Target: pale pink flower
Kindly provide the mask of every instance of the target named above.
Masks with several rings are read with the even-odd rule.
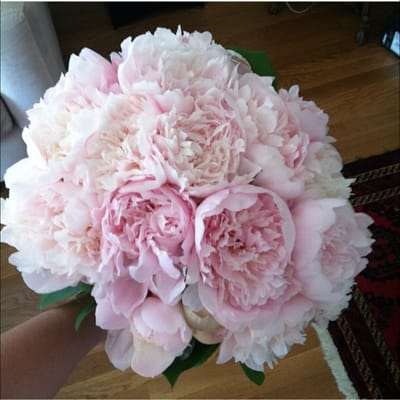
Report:
[[[122,329],[110,330],[107,333],[107,337],[105,343],[105,351],[110,361],[114,366],[120,370],[125,370],[130,367],[133,354],[134,350],[133,343],[133,336],[129,327],[128,321],[126,321],[128,326]]]
[[[72,80],[78,84],[83,88],[90,91],[94,89],[107,94],[120,92],[120,89],[117,76],[118,64],[109,61],[89,48],[83,48],[78,55],[72,54],[69,61],[68,70],[66,77]]]
[[[227,334],[227,330],[216,321],[211,314],[207,312],[204,308],[198,311],[194,311],[187,306],[183,305],[184,314],[186,321],[190,327],[193,331],[193,335],[196,339],[202,343],[207,344],[213,344],[222,342],[222,341]]]
[[[187,33],[180,30],[175,34],[165,29],[157,29],[153,35],[149,33],[136,37],[133,41],[129,38],[122,43],[120,55],[114,53],[113,58],[118,65],[118,77],[123,92],[148,97],[149,101],[139,120],[141,150],[144,157],[150,157],[163,167],[169,182],[175,184],[195,197],[203,197],[218,189],[230,184],[249,183],[259,171],[259,167],[249,168],[250,164],[243,166],[240,155],[245,151],[245,136],[240,115],[236,107],[238,92],[231,89],[238,78],[236,63],[232,59],[231,54],[222,47],[213,43],[210,33]]]
[[[237,331],[230,331],[222,341],[217,362],[218,363],[224,363],[233,358],[237,362],[245,363],[249,368],[259,371],[264,371],[264,365],[266,362],[271,369],[279,358],[286,356],[293,344],[302,344],[305,340],[305,335],[304,330],[314,316],[315,312],[315,308],[312,301],[299,294],[283,304],[276,315],[272,314],[268,317],[263,318],[263,326],[256,329],[247,326]]]
[[[342,159],[336,148],[329,143],[315,141],[310,144],[308,153],[304,162],[304,182],[305,184],[304,191],[301,195],[302,198],[333,198],[337,197],[346,199],[350,198],[351,190],[350,184],[355,180],[345,178],[341,172],[343,167]]]
[[[76,284],[81,280],[93,282],[97,275],[100,258],[100,234],[97,221],[93,220],[91,212],[94,208],[99,207],[96,196],[86,191],[63,178],[47,171],[36,168],[29,159],[24,159],[10,167],[5,176],[6,185],[10,188],[10,195],[8,199],[2,202],[2,221],[6,226],[2,231],[2,240],[19,250],[10,257],[10,262],[16,265],[21,272],[28,285],[37,292],[48,292],[60,289],[60,285],[65,286]]]
[[[120,92],[117,80],[117,66],[111,63],[90,49],[83,49],[79,55],[71,55],[69,69],[65,76],[61,76],[56,85],[46,91],[42,99],[27,112],[30,122],[29,126],[24,129],[23,138],[26,143],[29,157],[34,161],[36,165],[44,167],[50,162],[60,162],[76,147],[80,145],[90,131],[93,121],[88,125],[87,113],[103,104],[111,92]]]
[[[325,112],[316,105],[314,101],[307,101],[299,96],[299,85],[294,85],[288,91],[284,89],[279,89],[279,95],[285,103],[290,113],[295,117],[298,122],[300,130],[305,133],[310,137],[310,141],[325,141],[327,138],[329,117]]]
[[[43,99],[27,112],[30,123],[23,131],[22,135],[23,139],[27,145],[27,152],[30,159],[38,166],[42,168],[46,168],[50,165],[61,162],[69,155],[71,151],[82,143],[85,139],[85,137],[91,129],[85,120],[88,112],[106,100],[106,95],[102,94],[94,98],[82,92],[82,89],[73,81],[69,80],[65,77],[61,77],[57,85],[46,92]]]
[[[122,51],[120,55],[114,54],[113,58],[118,65],[118,76],[123,92],[149,96],[149,101],[139,121],[141,150],[144,157],[149,156],[161,164],[169,181],[196,197],[204,197],[212,192],[229,184],[249,183],[260,169],[242,168],[240,155],[245,151],[245,134],[236,105],[238,93],[230,89],[238,74],[232,56],[224,48],[213,43],[210,33],[187,33],[180,30],[175,34],[165,29],[157,29],[153,35],[149,33],[137,37],[132,41],[129,37],[121,44]]]
[[[101,268],[103,279],[112,280],[116,277],[130,276],[138,282],[147,284],[151,291],[167,303],[173,303],[179,300],[180,295],[185,287],[185,277],[191,256],[193,244],[193,227],[194,203],[185,195],[180,195],[176,189],[166,184],[156,189],[146,190],[146,182],[139,182],[125,185],[115,192],[105,198],[102,208],[96,211],[96,215],[101,221],[102,240],[101,247],[102,264]]]
[[[303,190],[304,178],[302,174],[304,160],[306,156],[310,138],[301,128],[298,120],[272,86],[272,78],[263,78],[253,74],[244,74],[239,81],[239,105],[247,137],[246,144],[246,149],[242,157],[242,163],[250,163],[254,166],[258,166],[260,172],[253,181],[257,185],[272,190],[284,199],[292,199],[298,196]]]
[[[148,284],[138,282],[129,276],[123,277],[117,277],[112,281],[101,283],[101,278],[96,282],[91,294],[94,298],[96,302],[96,324],[103,329],[110,330],[116,330],[126,328],[130,323],[135,309],[141,305],[146,298],[148,293]]]
[[[69,153],[68,159],[63,162],[64,169],[71,171],[71,175],[75,181],[99,193],[109,193],[116,190],[128,182],[146,182],[146,188],[156,188],[162,185],[166,180],[166,175],[162,166],[144,150],[146,143],[146,133],[143,137],[138,134],[141,128],[139,118],[143,112],[147,101],[144,97],[124,94],[110,94],[104,104],[87,112],[77,128],[81,133],[82,140],[77,150]]]
[[[173,362],[176,357],[181,355],[189,343],[192,337],[191,331],[184,319],[180,305],[168,305],[154,297],[149,297],[134,311],[130,326],[124,329],[109,332],[106,340],[105,349],[113,365],[120,369],[125,369],[130,366],[136,373],[146,377],[153,377],[160,374]]]
[[[356,275],[367,266],[367,255],[371,250],[372,239],[371,234],[367,227],[373,222],[371,218],[365,214],[354,212],[348,202],[343,199],[319,199],[301,201],[293,208],[293,217],[296,228],[296,240],[293,256],[293,260],[296,266],[296,276],[302,283],[304,295],[315,302],[319,309],[319,318],[335,319],[348,302],[350,289]]]
[[[240,117],[236,109],[234,99],[224,91],[212,87],[205,94],[194,96],[185,96],[181,91],[167,92],[161,95],[154,96],[154,109],[146,109],[139,121],[141,129],[139,133],[142,143],[148,143],[140,148],[144,156],[149,156],[157,160],[165,172],[168,181],[177,185],[194,197],[203,197],[221,188],[240,183],[249,183],[258,171],[258,168],[253,171],[240,171],[241,154],[245,149],[245,133],[242,128]]]
[[[121,54],[113,53],[112,58],[113,62],[118,64],[118,81],[124,93],[159,94],[171,90],[178,89],[183,91],[187,94],[203,93],[211,88],[224,89],[230,81],[235,65],[231,60],[231,55],[221,46],[214,43],[210,32],[182,32],[180,28],[174,33],[168,29],[158,28],[153,34],[149,32],[138,36],[133,39],[127,38],[121,43]]]
[[[265,313],[275,313],[282,302],[294,295],[297,289],[291,278],[290,260],[295,238],[294,226],[290,212],[285,202],[269,190],[249,185],[243,185],[220,191],[206,198],[197,208],[195,222],[195,243],[200,262],[200,279],[198,283],[198,296],[205,309],[222,325],[231,330],[237,330],[247,325],[254,326],[262,320],[261,315]],[[191,296],[197,296],[193,290]],[[192,298],[189,302],[195,302]]]

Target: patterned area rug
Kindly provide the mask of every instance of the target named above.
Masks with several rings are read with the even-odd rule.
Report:
[[[357,286],[354,287],[352,300],[348,308],[337,321],[330,324],[328,329],[350,379],[360,398],[400,398],[400,229],[400,150],[379,156],[373,157],[346,165],[344,169],[344,176],[357,178],[353,185],[353,194],[351,201],[355,209],[369,214],[376,222],[371,228],[376,241],[369,259],[369,265],[357,278]]]

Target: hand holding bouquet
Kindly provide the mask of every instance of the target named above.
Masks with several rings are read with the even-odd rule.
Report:
[[[241,363],[249,376],[286,355],[293,344],[305,342],[304,330],[313,320],[322,325],[336,318],[348,302],[355,275],[365,268],[372,241],[367,227],[373,221],[364,214],[355,213],[348,202],[351,181],[341,176],[342,161],[327,133],[328,116],[313,103],[300,98],[298,86],[276,92],[272,77],[262,77],[253,72],[243,58],[214,43],[209,33],[160,30],[122,41],[121,52],[112,54],[110,62],[88,49],[71,57],[68,71],[28,113],[30,124],[23,133],[29,157],[10,167],[5,178],[11,196],[2,203],[3,240],[18,249],[9,259],[20,270],[27,285],[38,293],[91,291],[98,326],[108,331],[105,348],[111,362],[119,369],[131,368],[137,373],[151,378],[164,372],[172,383],[181,371],[201,363],[219,346],[218,364],[232,359]]]

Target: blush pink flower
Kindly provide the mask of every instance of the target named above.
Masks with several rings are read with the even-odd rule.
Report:
[[[175,34],[168,29],[158,28],[153,34],[149,32],[138,36],[133,39],[127,38],[121,43],[121,52],[112,54],[112,61],[118,65],[118,80],[123,93],[160,94],[173,89],[183,90],[186,94],[203,93],[212,87],[221,89],[225,88],[231,79],[235,66],[229,53],[221,46],[213,42],[212,35],[208,32],[183,32],[179,27]]]
[[[246,325],[251,326],[261,321],[260,314],[277,312],[281,302],[292,296],[295,290],[290,279],[291,269],[289,264],[295,238],[294,227],[290,212],[285,202],[269,190],[249,185],[244,185],[220,191],[206,198],[197,208],[195,222],[195,243],[200,262],[200,279],[198,283],[198,295],[201,302],[208,312],[223,326],[231,330],[237,330]]]
[[[296,268],[296,276],[302,283],[304,295],[315,302],[319,309],[319,318],[324,319],[335,319],[343,308],[347,305],[349,298],[349,292],[354,281],[355,276],[365,268],[367,264],[366,256],[371,250],[372,243],[371,234],[367,227],[373,222],[371,218],[365,214],[354,212],[348,202],[343,199],[323,199],[313,200],[309,199],[298,203],[293,210],[293,217],[296,228],[296,239],[293,257]]]
[[[177,301],[185,286],[185,277],[191,256],[193,244],[193,202],[186,196],[179,194],[175,188],[165,185],[155,189],[146,190],[146,182],[127,184],[106,198],[101,209],[96,212],[101,222],[102,237],[101,250],[102,264],[101,268],[103,276],[106,280],[112,280],[116,277],[123,277],[129,275],[138,282],[146,284],[150,290],[165,302],[170,304]]]
[[[61,77],[56,86],[48,90],[41,101],[33,106],[33,108],[27,112],[30,123],[23,131],[22,136],[27,146],[27,152],[29,157],[38,167],[47,168],[49,164],[53,165],[61,162],[69,155],[72,150],[84,140],[86,131],[85,126],[81,123],[87,112],[97,107],[105,101],[106,95],[97,95],[93,96],[85,93],[73,80],[69,80],[65,77]],[[82,130],[74,129],[78,127],[84,128]]]
[[[147,101],[144,97],[124,94],[111,94],[101,106],[86,112],[70,126],[71,131],[80,132],[81,141],[79,146],[68,154],[68,159],[64,160],[63,167],[71,172],[74,180],[98,193],[109,193],[116,190],[128,182],[146,182],[146,188],[161,186],[166,180],[164,168],[147,152],[143,151],[146,140],[139,135],[140,127],[139,118],[143,112]]]
[[[23,138],[27,145],[27,151],[30,158],[40,167],[45,167],[50,162],[56,163],[64,160],[75,147],[79,146],[84,139],[87,131],[86,113],[102,105],[106,100],[109,94],[121,92],[117,80],[117,66],[111,63],[90,49],[83,49],[79,55],[71,55],[68,72],[62,76],[54,87],[48,89],[39,103],[35,104],[32,109],[27,112],[30,122],[29,126],[24,129]]]
[[[298,122],[300,130],[308,135],[311,142],[316,141],[325,141],[328,133],[328,125],[329,117],[325,112],[316,105],[314,101],[307,101],[299,96],[299,85],[294,85],[288,91],[284,89],[279,89],[279,95],[285,103],[290,113],[295,117]]]
[[[180,190],[185,190],[193,197],[203,197],[221,188],[231,185],[250,182],[259,170],[245,171],[240,170],[241,155],[245,149],[245,133],[242,127],[240,117],[237,112],[234,99],[226,92],[213,87],[201,95],[185,96],[181,91],[167,92],[161,95],[154,96],[154,106],[152,110],[148,108],[140,119],[141,130],[139,134],[142,138],[140,143],[147,143],[141,147],[144,157],[149,155],[159,163],[165,172],[168,181],[179,186]]]
[[[2,231],[2,240],[19,250],[10,257],[10,262],[16,265],[28,285],[35,291],[40,293],[53,291],[69,285],[77,284],[81,280],[92,282],[97,278],[98,268],[100,260],[100,234],[96,220],[92,218],[92,210],[99,206],[96,196],[63,178],[46,170],[41,170],[35,167],[30,159],[24,159],[10,167],[5,176],[5,181],[10,190],[10,197],[6,200],[2,200],[1,219],[6,226]]]
[[[118,67],[116,63],[109,61],[89,48],[83,48],[78,55],[72,54],[69,61],[67,77],[79,84],[83,88],[90,91],[94,89],[106,94],[113,93],[119,93],[120,89],[117,76]]]
[[[144,283],[140,283],[129,276],[115,278],[113,281],[102,283],[100,278],[95,284],[91,294],[94,298],[96,302],[96,324],[103,329],[110,330],[116,330],[128,327],[133,316],[133,313],[143,302],[146,298],[148,293],[148,285]]]
[[[129,327],[124,329],[109,332],[105,345],[105,349],[112,363],[119,369],[125,369],[130,366],[136,373],[146,377],[153,377],[160,374],[173,362],[176,357],[181,355],[189,343],[192,337],[191,331],[184,318],[180,305],[168,305],[154,297],[148,297],[135,311]]]
[[[302,344],[305,340],[305,335],[304,330],[315,315],[315,307],[312,301],[299,294],[282,304],[278,315],[271,314],[269,318],[264,316],[262,327],[256,328],[245,327],[237,331],[231,331],[226,335],[221,344],[217,363],[224,363],[233,358],[237,362],[243,363],[253,370],[264,371],[264,365],[266,362],[271,369],[279,358],[286,356],[293,344]]]
[[[242,163],[251,164],[258,167],[260,171],[253,182],[257,185],[272,190],[284,199],[292,199],[296,197],[302,192],[304,184],[304,178],[302,174],[304,161],[306,156],[310,138],[302,129],[296,116],[292,113],[283,100],[276,92],[272,86],[272,79],[260,77],[254,74],[244,74],[239,81],[239,105],[247,137],[246,142],[246,149],[242,157]]]
[[[341,172],[343,165],[342,160],[340,155],[333,145],[319,141],[315,141],[310,144],[308,153],[304,163],[304,191],[300,197],[303,198],[338,198],[349,199],[351,192],[350,186],[354,179],[346,179]]]
[[[236,105],[238,94],[233,88],[239,75],[231,54],[222,47],[213,43],[210,33],[187,33],[180,30],[175,34],[165,29],[157,29],[154,34],[147,34],[136,37],[133,41],[129,38],[122,43],[120,55],[114,54],[113,58],[118,65],[118,77],[123,92],[132,95],[146,96],[149,101],[139,120],[140,129],[139,133],[142,155],[156,160],[165,171],[168,181],[195,197],[204,197],[212,192],[229,185],[250,183],[261,168],[241,162],[241,155],[245,150],[245,131]]]
[[[197,313],[193,312],[188,308],[184,307],[185,318],[188,324],[193,330],[193,336],[200,342],[206,344],[211,344],[220,343],[227,334],[227,330],[215,321],[215,319],[205,310]]]

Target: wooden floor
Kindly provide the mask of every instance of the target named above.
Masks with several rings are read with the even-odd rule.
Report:
[[[384,152],[399,147],[399,60],[379,45],[386,18],[393,5],[372,4],[371,33],[368,45],[360,47],[353,40],[359,24],[359,18],[351,6],[344,4],[319,4],[303,15],[296,15],[285,9],[277,16],[269,16],[267,3],[209,3],[203,7],[172,11],[139,20],[118,30],[113,30],[105,6],[97,3],[49,3],[65,61],[73,53],[87,46],[106,56],[112,51],[118,50],[120,41],[127,36],[134,36],[159,26],[166,26],[175,30],[179,23],[186,30],[212,31],[216,41],[224,45],[232,44],[248,49],[267,51],[279,74],[279,87],[286,87],[299,83],[303,97],[315,100],[330,116],[330,133],[338,139],[337,146],[345,162]],[[58,398],[343,398],[336,385],[323,356],[315,333],[311,329],[305,346],[297,346],[272,371],[268,370],[266,381],[261,387],[248,383],[238,366],[232,362],[218,367],[212,359],[202,368],[184,373],[172,392],[163,377],[153,380],[143,379],[129,371],[122,373],[112,367],[101,349],[96,348],[81,362],[59,393]],[[17,273],[7,262],[8,255],[12,250],[1,243],[1,332],[38,313],[38,296],[26,289]]]

